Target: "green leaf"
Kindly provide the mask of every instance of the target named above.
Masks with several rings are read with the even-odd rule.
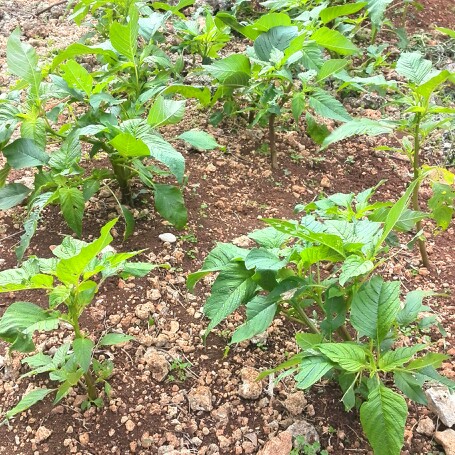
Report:
[[[306,132],[316,144],[321,145],[330,133],[326,125],[322,123],[319,124],[316,120],[310,113],[306,113],[305,119],[306,119],[307,128]]]
[[[430,366],[434,368],[439,368],[444,360],[449,359],[449,356],[439,353],[427,353],[425,356],[418,359],[416,359],[411,362],[406,366],[406,370],[410,371],[413,370],[419,370],[426,367]]]
[[[78,254],[70,258],[60,260],[56,269],[56,274],[60,281],[65,284],[76,284],[79,280],[79,278],[91,261],[108,245],[112,242],[113,238],[110,231],[117,222],[117,217],[104,225],[101,229],[100,237],[83,247],[81,249]]]
[[[191,130],[183,133],[177,137],[185,141],[198,150],[212,150],[220,147],[213,136],[203,131],[195,130]]]
[[[425,60],[421,53],[415,52],[410,53],[403,53],[400,57],[397,62],[396,69],[397,73],[412,82],[418,85],[422,84],[428,77],[432,70],[432,62],[429,60]]]
[[[329,59],[324,62],[317,75],[317,81],[321,82],[342,70],[349,64],[348,60],[342,59]]]
[[[205,66],[205,68],[211,76],[217,79],[222,84],[227,87],[240,87],[247,86],[249,82],[251,74],[251,67],[249,59],[244,54],[234,54],[215,62],[210,65]]]
[[[428,200],[428,205],[431,210],[431,215],[441,229],[446,230],[451,223],[454,210],[455,192],[453,191],[451,186],[446,184],[436,182],[432,184],[433,196]]]
[[[289,46],[291,42],[298,34],[298,27],[294,26],[276,26],[271,28],[266,32],[258,36],[254,43],[254,49],[259,59],[266,62],[270,61],[271,54],[274,49],[277,49],[284,52]]]
[[[359,50],[349,39],[336,30],[325,27],[321,27],[314,32],[311,36],[311,39],[321,46],[327,49],[335,52],[341,55],[351,55],[356,54]]]
[[[294,119],[296,123],[298,123],[300,117],[304,111],[306,106],[305,96],[304,93],[298,92],[293,95],[291,103],[291,108]]]
[[[93,348],[94,348],[94,343],[88,338],[76,338],[73,342],[73,347],[75,358],[77,362],[84,372],[88,371],[90,367]]]
[[[393,323],[400,308],[400,302],[399,298],[400,286],[400,282],[384,282],[381,276],[375,276],[361,287],[359,291],[354,296],[352,300],[351,313],[351,323],[361,336],[367,336],[374,340],[378,346],[387,335]]]
[[[303,358],[298,367],[298,372],[294,378],[297,384],[297,387],[301,389],[306,389],[310,387],[315,383],[321,379],[324,375],[332,369],[334,365],[323,356],[311,356]]]
[[[8,164],[14,169],[21,169],[25,168],[45,165],[49,160],[49,156],[37,146],[33,140],[20,138],[11,143],[3,149],[3,153],[7,159]]]
[[[50,308],[54,308],[64,302],[70,297],[71,293],[71,289],[65,286],[61,285],[59,285],[54,288],[49,294],[49,306]]]
[[[277,309],[277,303],[268,302],[264,296],[257,296],[247,304],[247,311],[248,313],[246,322],[237,328],[232,337],[230,344],[238,343],[251,338],[265,331],[273,322]]]
[[[200,270],[189,275],[187,281],[187,286],[190,292],[193,290],[197,282],[210,273],[221,270],[233,260],[244,260],[249,251],[238,247],[235,245],[228,243],[218,243],[216,247],[208,254]]]
[[[442,33],[446,34],[447,35],[451,38],[455,39],[455,30],[452,30],[448,28],[442,27],[435,27],[435,29]]]
[[[5,420],[8,420],[26,410],[38,402],[43,400],[46,396],[53,392],[53,389],[44,389],[40,388],[32,391],[23,396],[17,405],[8,411],[5,415]]]
[[[62,213],[65,220],[70,228],[81,238],[82,233],[82,222],[85,205],[85,201],[82,192],[76,188],[60,188],[58,192]]]
[[[243,263],[238,262],[236,263],[230,263],[223,268],[212,287],[212,291],[204,306],[204,314],[211,320],[206,330],[206,335],[223,320],[233,312],[241,305],[244,304],[254,296],[257,285],[252,279],[254,272],[246,269]]]
[[[93,80],[92,76],[88,72],[85,68],[74,60],[71,59],[61,66],[63,73],[62,77],[67,83],[70,88],[79,90],[90,96],[92,92]]]
[[[427,80],[416,88],[416,93],[422,95],[425,99],[429,100],[434,91],[441,87],[442,84],[448,80],[451,74],[448,70],[445,70],[440,72],[436,75]]]
[[[0,188],[0,210],[6,210],[13,207],[18,205],[30,194],[31,190],[23,184],[17,183],[12,183]]]
[[[366,0],[367,4],[366,8],[369,14],[372,23],[374,27],[378,28],[382,25],[384,18],[385,13],[389,4],[391,4],[393,0]]]
[[[120,206],[125,223],[125,229],[123,238],[125,242],[132,234],[133,234],[135,225],[135,221],[134,217],[132,213],[125,205]]]
[[[336,129],[326,138],[322,144],[323,149],[336,142],[358,135],[363,135],[374,136],[391,133],[394,129],[394,125],[387,123],[364,118],[362,119],[354,119],[342,125]]]
[[[253,248],[245,258],[245,267],[249,270],[255,269],[260,270],[270,270],[276,272],[287,265],[287,261],[283,260],[280,260],[280,258],[268,250],[264,248]]]
[[[247,236],[256,242],[260,246],[264,248],[269,249],[281,248],[286,241],[291,237],[287,235],[278,231],[272,227],[266,227],[268,228],[261,229],[254,231]]]
[[[426,348],[428,346],[424,344],[418,344],[414,346],[397,348],[396,350],[386,352],[380,359],[378,363],[379,368],[386,372],[392,371],[408,362],[418,352]]]
[[[315,348],[317,344],[318,346],[323,340],[323,335],[321,334],[303,333],[297,333],[295,337],[296,341],[296,342],[301,350],[304,351]]]
[[[7,63],[10,71],[17,76],[23,79],[32,86],[32,90],[35,96],[38,96],[39,92],[39,88],[42,80],[41,72],[37,70],[38,58],[34,49],[27,43],[22,43],[20,39],[20,30],[16,29],[10,36],[7,42]]]
[[[160,265],[152,264],[144,262],[127,262],[123,267],[123,269],[120,275],[123,278],[127,278],[131,276],[138,277],[143,277],[147,275],[150,271],[158,267],[164,268],[166,269],[170,267],[166,265]]]
[[[109,31],[109,35],[112,45],[119,53],[127,58],[130,62],[134,63],[137,51],[139,26],[138,21],[139,17],[137,9],[133,6],[130,10],[129,17],[129,22],[125,25],[116,22],[112,23]]]
[[[369,393],[368,400],[361,405],[360,412],[360,417],[363,429],[374,451],[375,455],[400,455],[403,444],[405,424],[408,412],[407,406],[403,397],[389,389],[381,383]]]
[[[58,325],[58,320],[51,314],[32,303],[26,302],[15,302],[6,308],[6,310],[0,320],[0,338],[11,344],[10,350],[16,350],[20,352],[32,352],[35,348],[31,336],[34,330],[39,328],[41,324],[47,330],[56,329]]]
[[[405,303],[403,307],[397,315],[397,323],[401,326],[406,326],[415,321],[420,313],[424,311],[428,311],[430,309],[422,304],[423,299],[436,294],[432,291],[416,290],[409,292],[406,297]]]
[[[91,47],[80,43],[74,43],[69,45],[66,49],[60,52],[54,59],[51,66],[51,70],[55,70],[56,67],[62,62],[68,59],[85,55],[98,55],[106,57],[107,60],[114,62],[118,60],[117,56],[113,50],[95,46]]]
[[[211,100],[211,93],[208,87],[201,88],[188,85],[178,84],[174,84],[165,88],[160,94],[165,95],[177,93],[186,98],[194,98],[198,100],[203,106],[209,105]]]
[[[365,369],[368,365],[366,359],[365,350],[361,347],[355,344],[349,343],[324,343],[317,346],[318,350],[332,361],[337,364],[346,371],[355,372]]]
[[[150,109],[147,121],[154,129],[165,125],[178,123],[182,120],[185,110],[185,100],[179,100],[181,101],[165,99],[163,96],[158,96]]]
[[[182,194],[179,188],[175,186],[164,184],[154,184],[154,193],[155,207],[161,216],[173,224],[178,229],[183,228],[187,222],[187,213]]]
[[[374,266],[373,262],[365,259],[359,256],[351,255],[344,261],[341,268],[341,272],[339,278],[339,282],[342,287],[352,278],[364,275],[373,270]]]
[[[150,152],[147,146],[141,139],[137,139],[129,133],[121,133],[116,136],[109,142],[117,151],[121,156],[128,158],[141,157],[150,156]]]
[[[110,333],[105,335],[100,339],[99,344],[101,346],[110,346],[119,344],[134,340],[134,337],[132,336],[121,333]]]
[[[359,2],[355,3],[335,6],[331,7],[328,7],[322,10],[320,14],[320,17],[323,24],[326,24],[330,22],[339,17],[350,15],[360,11],[363,7],[367,5],[367,2]]]
[[[394,380],[395,384],[398,388],[402,392],[409,398],[414,401],[420,404],[427,405],[427,400],[425,394],[422,387],[424,380],[419,380],[411,373],[404,372],[400,371],[394,371]]]

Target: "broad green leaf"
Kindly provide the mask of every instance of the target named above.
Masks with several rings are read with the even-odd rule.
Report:
[[[272,227],[266,227],[268,228],[261,229],[254,231],[247,236],[256,242],[260,246],[267,249],[281,248],[286,241],[291,237],[283,233],[278,231]]]
[[[298,366],[298,372],[294,378],[297,384],[297,387],[301,389],[306,389],[310,387],[318,381],[327,373],[332,369],[334,365],[323,356],[311,356],[303,358],[303,359]]]
[[[82,222],[85,205],[85,201],[82,192],[76,188],[60,188],[58,191],[61,209],[64,218],[70,228],[81,238],[82,233]]]
[[[132,336],[121,333],[110,333],[105,335],[100,339],[99,344],[101,346],[110,346],[119,344],[134,340],[134,337]]]
[[[317,77],[317,81],[321,82],[342,70],[349,64],[348,60],[342,59],[330,59],[326,60],[318,72]],[[347,6],[349,5],[344,5]]]
[[[123,270],[120,274],[121,277],[127,278],[131,276],[138,277],[143,277],[147,275],[150,271],[158,267],[165,268],[170,268],[166,265],[162,265],[152,264],[145,262],[128,262],[123,266]]]
[[[397,348],[396,350],[386,352],[379,360],[378,367],[384,371],[392,371],[408,362],[418,352],[426,348],[428,346],[424,344],[418,344],[413,346]]]
[[[36,109],[34,109],[30,112],[28,112],[22,116],[22,122],[20,128],[21,134],[21,138],[33,140],[38,147],[42,150],[44,150],[46,145],[46,123],[45,119],[41,117],[41,113]]]
[[[355,295],[352,300],[351,313],[351,323],[361,336],[367,336],[374,340],[378,346],[387,335],[393,323],[400,308],[400,302],[399,298],[400,286],[400,282],[384,282],[380,276],[374,276],[372,279],[365,283]]]
[[[387,7],[391,4],[393,0],[366,0],[367,5],[366,8],[369,14],[372,24],[378,29],[382,24]]]
[[[319,89],[315,89],[309,98],[309,104],[314,110],[317,114],[323,117],[340,121],[344,122],[348,121],[352,119],[340,101],[330,95],[329,93]]]
[[[242,263],[239,262],[235,263],[230,263],[223,268],[212,287],[211,294],[204,306],[204,314],[211,320],[206,330],[206,335],[222,321],[233,312],[241,305],[249,301],[254,295],[256,291],[257,285],[251,278],[255,272],[246,269]]]
[[[41,323],[49,323],[48,329],[57,328],[58,324],[58,320],[51,314],[32,303],[26,302],[15,302],[6,308],[6,310],[0,320],[0,338],[11,344],[10,350],[16,350],[20,352],[29,352],[34,351],[35,347],[31,337],[32,333],[30,329]]]
[[[253,248],[245,258],[245,267],[249,270],[255,269],[260,270],[266,270],[277,271],[287,265],[287,261],[281,259],[277,256],[268,250],[264,248]]]
[[[84,372],[86,372],[89,370],[91,362],[92,353],[94,346],[93,341],[88,338],[76,338],[73,342],[73,347],[75,358],[77,362]]]
[[[56,151],[51,154],[48,164],[52,169],[62,172],[67,172],[79,163],[82,154],[81,147],[80,143],[78,139],[74,137],[68,137],[62,144],[59,150]]]
[[[374,451],[375,455],[400,455],[404,440],[404,431],[408,410],[405,399],[380,383],[377,387],[370,392],[367,401],[363,403],[360,409],[360,418],[363,429]]]
[[[189,275],[187,281],[187,286],[190,292],[193,290],[197,282],[210,273],[218,271],[222,269],[234,259],[243,260],[246,256],[249,250],[246,250],[229,243],[218,243],[216,247],[208,254],[200,270]]]
[[[372,270],[373,270],[374,266],[373,262],[365,259],[359,256],[351,255],[344,261],[341,268],[341,272],[339,278],[339,282],[342,287],[352,278],[364,275]]]
[[[93,79],[92,77],[85,68],[74,60],[70,59],[65,64],[61,65],[63,72],[63,78],[67,83],[70,88],[76,89],[81,91],[90,96],[92,92],[93,83]]]
[[[445,70],[440,72],[436,75],[427,80],[416,88],[416,92],[421,95],[427,100],[430,98],[434,91],[438,89],[442,84],[448,80],[451,74],[448,70]]]
[[[310,113],[306,113],[305,117],[307,126],[306,132],[317,145],[322,145],[324,141],[330,134],[330,132],[326,125],[322,123],[318,123],[314,117]]]
[[[450,28],[440,27],[435,27],[435,29],[442,33],[446,34],[447,35],[451,38],[455,39],[455,30],[449,29]]]
[[[154,184],[154,194],[155,208],[161,216],[173,224],[178,229],[183,228],[187,222],[187,212],[181,191],[178,187],[165,184]]]
[[[251,75],[251,67],[249,59],[244,54],[234,54],[215,62],[210,65],[205,66],[205,68],[211,76],[218,80],[222,85],[229,87],[240,87],[247,86]]]
[[[61,285],[59,285],[54,288],[49,294],[49,306],[50,308],[54,308],[64,302],[69,298],[71,293],[71,289],[65,286]]]
[[[356,54],[359,50],[349,39],[336,30],[325,27],[321,27],[314,32],[311,36],[311,39],[321,46],[327,49],[335,52],[341,55],[351,55]]]
[[[428,205],[431,210],[431,215],[439,227],[444,230],[448,228],[452,220],[454,210],[455,192],[453,190],[451,185],[436,182],[432,184],[433,196],[428,200]]]
[[[124,25],[116,22],[112,23],[109,31],[109,35],[112,45],[119,53],[127,58],[131,62],[134,64],[137,52],[139,27],[138,22],[139,17],[137,9],[133,6],[130,10],[128,23]]]
[[[423,299],[436,294],[433,291],[415,290],[409,292],[406,296],[405,302],[403,308],[398,312],[397,317],[397,323],[403,327],[408,325],[416,320],[419,314],[424,311],[428,311],[430,309],[422,304]]]
[[[432,70],[432,62],[429,60],[425,60],[421,53],[415,52],[410,53],[403,53],[400,57],[397,62],[396,69],[397,73],[412,82],[418,85],[422,84],[426,80],[430,74]]]
[[[141,157],[150,156],[150,152],[147,146],[141,139],[137,139],[129,133],[120,133],[111,140],[110,143],[117,151],[121,156],[128,158]]]
[[[291,102],[291,108],[294,119],[297,124],[298,124],[300,116],[301,116],[305,109],[306,105],[305,95],[306,94],[297,92],[293,96]]]
[[[360,11],[363,7],[367,5],[367,2],[357,2],[359,3],[354,3],[329,7],[326,8],[321,11],[320,16],[322,23],[326,24],[330,22],[339,17],[350,15]]]
[[[39,93],[39,89],[42,79],[41,72],[37,70],[38,58],[35,51],[32,46],[27,43],[22,43],[20,39],[20,30],[16,29],[10,36],[7,42],[7,63],[10,71],[17,76],[23,79],[32,86],[32,90],[35,96],[37,97]]]
[[[297,333],[295,337],[296,341],[296,342],[301,350],[304,351],[315,348],[317,344],[318,346],[323,340],[323,335],[321,334],[303,333]]]
[[[280,26],[291,26],[292,21],[289,15],[285,13],[281,12],[273,12],[261,15],[255,22],[251,24],[246,26],[239,32],[251,40],[255,40],[261,33],[266,32],[275,27]]]
[[[355,372],[365,369],[368,365],[366,359],[365,350],[361,347],[352,343],[323,343],[316,347],[319,351],[333,362],[337,364],[346,371]]]
[[[0,188],[0,210],[6,210],[13,207],[18,205],[30,194],[31,190],[23,184],[17,183],[12,183]]]
[[[123,239],[125,241],[133,234],[135,225],[135,221],[134,217],[132,213],[125,205],[121,205],[121,209],[122,213],[125,223],[125,227]]]
[[[49,160],[49,156],[30,139],[18,138],[3,149],[3,153],[6,158],[9,165],[14,169],[20,169],[45,165]]]
[[[229,344],[239,343],[263,332],[272,324],[277,310],[277,304],[268,302],[264,296],[257,296],[247,304],[247,321],[239,327],[235,331]]]
[[[439,368],[444,360],[449,359],[449,356],[439,353],[428,353],[423,357],[416,359],[411,362],[406,366],[406,370],[410,371],[415,370],[419,370],[426,367],[430,366],[434,368]]]
[[[173,84],[165,88],[160,94],[165,95],[177,93],[186,98],[194,98],[198,100],[203,106],[207,106],[210,102],[211,98],[211,93],[208,87],[201,88],[188,85],[177,84]]]
[[[174,124],[180,122],[184,116],[185,108],[185,103],[184,99],[179,101],[175,100],[166,99],[162,96],[158,96],[150,109],[147,121],[153,128],[156,128],[170,124]]]
[[[57,276],[62,283],[67,284],[76,284],[79,280],[79,278],[91,261],[108,245],[112,242],[113,238],[110,231],[117,222],[117,217],[104,225],[101,229],[100,237],[83,247],[78,254],[70,258],[59,261],[56,270]]]
[[[428,365],[413,372],[416,373],[419,378],[423,377],[425,381],[435,381],[448,387],[452,393],[455,391],[455,381],[452,380],[438,373],[433,365],[437,365],[438,368],[441,361],[446,359],[438,358],[438,354],[434,354],[434,358],[431,354],[427,354],[427,357],[431,356],[430,358],[432,360],[434,360],[433,364],[426,364]]]
[[[118,59],[116,54],[113,50],[104,48],[100,45],[97,47],[96,45],[92,47],[79,43],[74,43],[69,45],[66,49],[60,52],[54,59],[51,66],[51,70],[55,70],[56,67],[62,62],[68,59],[72,59],[75,57],[79,57],[85,55],[97,55],[105,57],[108,60],[115,63]]]
[[[177,137],[185,141],[198,150],[212,150],[220,147],[213,136],[203,131],[195,130],[191,130],[183,133]]]
[[[423,387],[424,380],[419,380],[410,372],[394,371],[394,381],[397,388],[402,392],[409,398],[417,403],[425,405],[427,404],[427,400],[422,385]]]
[[[275,26],[267,31],[258,36],[254,42],[254,49],[260,60],[267,62],[269,61],[273,50],[277,49],[284,52],[289,46],[291,42],[298,34],[298,27],[294,26]]]
[[[32,391],[23,396],[17,405],[5,413],[5,420],[8,420],[26,410],[38,402],[43,400],[46,396],[53,392],[53,389],[38,388]]]
[[[333,131],[324,141],[322,144],[323,149],[336,142],[358,135],[363,135],[374,136],[391,133],[394,129],[394,125],[390,123],[382,122],[365,118],[361,119],[356,119],[349,121]]]

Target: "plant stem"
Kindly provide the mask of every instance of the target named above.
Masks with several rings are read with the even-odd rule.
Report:
[[[120,188],[122,197],[122,203],[131,206],[133,206],[132,194],[130,184],[130,180],[131,174],[128,168],[123,165],[124,164],[113,159],[110,160],[115,176]]]
[[[92,401],[96,400],[98,397],[98,391],[95,384],[95,380],[89,370],[84,375],[85,383],[89,400]]]
[[[413,165],[413,179],[417,182],[414,188],[412,196],[412,206],[413,210],[418,211],[420,210],[419,201],[419,195],[420,183],[419,179],[420,175],[420,130],[421,116],[418,112],[416,115],[416,120],[414,132],[414,151],[412,163]],[[418,243],[423,265],[430,270],[431,266],[426,248],[425,240],[419,237]],[[423,228],[422,222],[420,219],[416,224],[417,231],[420,232]]]
[[[272,169],[277,169],[278,167],[276,151],[276,145],[275,126],[275,122],[276,114],[271,113],[269,117],[269,143],[271,158],[271,165]]]
[[[304,310],[304,309],[299,306],[295,307],[303,323],[308,326],[308,327],[312,333],[319,334],[320,332],[318,328],[317,328],[306,314]]]

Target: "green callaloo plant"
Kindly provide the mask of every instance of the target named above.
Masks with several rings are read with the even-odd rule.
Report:
[[[182,195],[185,169],[184,157],[158,133],[163,126],[178,123],[184,116],[185,100],[171,99],[177,93],[184,97],[195,96],[202,101],[210,98],[210,91],[182,85],[167,85],[172,75],[181,69],[181,58],[173,63],[157,46],[152,37],[165,20],[164,16],[150,28],[142,27],[137,9],[133,5],[126,26],[116,21],[110,25],[110,46],[91,46],[75,43],[59,53],[48,67],[41,69],[34,48],[20,41],[20,31],[14,32],[8,41],[7,50],[9,70],[21,79],[15,90],[0,98],[0,149],[6,159],[6,166],[0,171],[0,209],[6,210],[27,200],[28,215],[24,225],[25,231],[17,252],[19,260],[28,246],[44,208],[51,204],[58,204],[68,225],[80,236],[85,205],[102,187],[108,187],[118,202],[119,210],[126,222],[125,238],[134,230],[134,220],[130,209],[141,192],[134,193],[134,183],[139,182],[153,191],[155,209],[179,229],[186,224],[187,214]],[[218,146],[211,136],[201,131],[187,131],[178,138],[199,148],[212,149]],[[11,169],[36,169],[33,187],[16,182],[6,182]],[[74,59],[79,56],[98,56],[97,70],[90,72]],[[178,185],[161,182],[162,177],[172,177]],[[111,188],[116,181],[121,194],[118,198]],[[83,155],[83,150],[89,150],[88,157]]]
[[[230,343],[240,343],[265,331],[279,314],[305,328],[305,333],[297,334],[297,342],[302,352],[270,372],[288,368],[284,375],[294,374],[298,387],[306,389],[325,376],[337,379],[344,393],[343,402],[348,410],[363,401],[360,412],[363,428],[376,454],[398,455],[402,446],[407,409],[404,398],[389,388],[389,380],[393,378],[397,387],[408,397],[420,403],[426,401],[422,389],[424,382],[436,380],[453,388],[455,384],[439,375],[436,370],[448,356],[431,352],[415,360],[414,355],[430,347],[422,344],[400,347],[400,333],[420,318],[420,313],[430,310],[421,301],[434,293],[420,290],[409,292],[403,305],[400,299],[400,283],[383,279],[378,273],[382,265],[401,252],[394,249],[396,232],[411,230],[424,214],[407,208],[415,186],[415,181],[395,204],[371,201],[375,187],[358,194],[337,194],[297,208],[305,214],[298,222],[276,219],[265,219],[269,227],[248,235],[258,245],[250,249],[240,248],[231,244],[218,244],[207,257],[201,269],[188,277],[188,286],[191,291],[197,282],[208,274],[218,273],[203,311],[210,321],[205,336],[241,306],[245,306],[246,321],[234,331]]]
[[[376,135],[387,133],[400,132],[394,138],[402,144],[398,147],[385,146],[377,149],[401,153],[407,156],[410,162],[413,182],[415,182],[412,198],[412,208],[416,211],[420,211],[419,190],[422,182],[421,175],[426,175],[432,187],[433,195],[427,203],[432,216],[440,229],[447,229],[449,225],[453,214],[455,193],[452,188],[454,181],[454,175],[442,167],[426,165],[423,153],[423,147],[427,141],[433,137],[434,133],[445,128],[451,128],[455,119],[455,107],[445,106],[438,103],[437,93],[451,81],[455,81],[455,74],[447,70],[437,70],[433,68],[431,61],[424,59],[420,53],[403,53],[397,62],[395,71],[405,80],[398,83],[398,95],[395,99],[395,103],[403,109],[403,117],[399,120],[388,120],[376,121],[368,119],[356,119],[346,123],[334,131],[323,142],[324,149],[334,142],[359,134]],[[418,221],[416,226],[419,233],[418,242],[423,264],[427,269],[431,267],[422,233],[423,229],[422,222]]]
[[[324,26],[316,28],[311,24],[304,26],[294,23],[286,13],[270,13],[262,16],[254,23],[244,26],[236,22],[232,16],[226,13],[217,15],[234,29],[253,42],[253,47],[247,49],[247,55],[234,54],[205,66],[205,70],[216,82],[216,90],[211,103],[223,102],[223,109],[212,115],[212,122],[217,123],[226,115],[246,115],[251,126],[260,122],[268,124],[269,142],[272,168],[278,168],[276,152],[276,127],[277,119],[286,112],[291,111],[297,123],[301,115],[306,112],[308,132],[317,142],[321,142],[328,133],[327,129],[318,124],[310,111],[325,118],[345,122],[351,119],[342,104],[323,87],[326,81],[349,64],[348,60],[342,58],[324,59],[323,48],[341,56],[350,56],[358,53],[358,48],[347,38],[338,31]]]
[[[213,17],[208,11],[204,14],[193,19],[175,21],[173,25],[180,42],[176,49],[187,52],[192,55],[198,55],[202,57],[202,64],[209,64],[214,59],[219,57],[219,51],[224,48],[231,38],[229,27],[217,17]]]
[[[6,420],[23,411],[55,391],[55,404],[63,399],[73,387],[83,386],[87,393],[87,406],[91,403],[100,406],[103,402],[98,386],[103,385],[105,394],[109,394],[110,386],[107,381],[113,370],[112,360],[97,360],[99,348],[125,342],[134,338],[122,333],[108,333],[97,339],[82,328],[80,324],[81,317],[90,305],[106,279],[116,276],[125,278],[130,276],[143,277],[157,266],[149,263],[128,261],[141,252],[116,253],[112,248],[108,248],[113,239],[110,232],[118,219],[113,219],[101,229],[100,237],[89,243],[67,237],[54,249],[52,258],[40,258],[32,256],[18,268],[0,271],[0,293],[8,293],[32,289],[46,292],[48,299],[48,308],[43,308],[31,302],[20,301],[9,305],[0,320],[0,338],[10,344],[9,352],[33,353],[36,349],[33,339],[34,332],[51,332],[57,330],[61,324],[72,331],[73,339],[63,344],[52,354],[38,352],[23,358],[22,363],[31,369],[24,377],[47,373],[51,381],[59,385],[55,388],[38,388],[25,395],[15,407],[5,414]]]

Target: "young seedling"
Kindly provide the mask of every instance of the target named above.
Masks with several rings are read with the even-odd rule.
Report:
[[[134,337],[121,333],[110,332],[97,339],[80,326],[81,317],[92,302],[106,279],[116,276],[126,278],[131,276],[140,277],[147,275],[156,266],[149,263],[128,261],[141,252],[117,253],[108,248],[113,239],[110,232],[118,219],[114,219],[102,227],[100,237],[89,243],[67,237],[54,249],[52,258],[40,258],[32,256],[18,268],[0,271],[0,293],[28,290],[42,290],[48,295],[48,308],[43,308],[33,303],[20,301],[9,305],[0,320],[0,338],[10,344],[9,352],[33,353],[36,349],[33,339],[34,332],[49,332],[57,330],[62,323],[72,331],[73,339],[61,345],[52,355],[39,352],[24,358],[21,362],[31,369],[24,377],[47,373],[51,381],[60,385],[55,388],[38,388],[25,395],[15,407],[5,414],[5,421],[25,410],[51,393],[55,392],[54,405],[64,398],[72,388],[82,386],[87,392],[87,406],[91,403],[101,407],[103,401],[98,386],[103,384],[105,393],[109,394],[110,386],[107,381],[113,370],[112,360],[99,361],[96,357],[98,348],[131,341]]]

